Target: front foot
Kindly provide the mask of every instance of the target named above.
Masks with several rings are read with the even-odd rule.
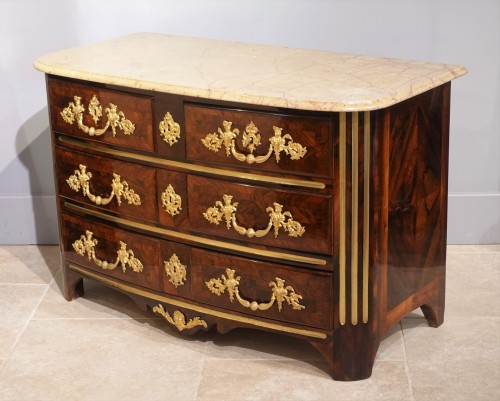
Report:
[[[71,270],[65,265],[62,270],[63,282],[63,296],[67,301],[71,301],[84,295],[83,282],[83,278],[77,273]]]

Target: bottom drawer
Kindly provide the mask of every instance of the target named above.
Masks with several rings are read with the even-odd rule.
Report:
[[[189,246],[157,239],[116,228],[79,217],[63,213],[62,218],[64,256],[67,260],[115,278],[146,287],[155,290],[191,299],[190,260],[190,250]]]
[[[264,318],[314,327],[328,329],[333,328],[333,273],[311,270],[259,261],[212,251],[208,251],[173,242],[137,234],[70,214],[62,213],[62,240],[64,255],[66,260],[115,278],[151,289],[238,312]]]
[[[258,261],[235,256],[191,248],[191,265],[192,291],[198,301],[240,312],[281,321],[328,329],[333,328],[333,273],[319,272]]]

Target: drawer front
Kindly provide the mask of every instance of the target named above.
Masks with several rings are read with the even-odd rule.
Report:
[[[332,306],[333,288],[332,273],[312,272],[306,270],[251,260],[229,255],[211,252],[193,248],[191,254],[193,292],[199,301],[209,304],[252,315],[304,325],[328,329],[332,328],[333,317]]]
[[[62,213],[61,217],[62,233],[62,244],[65,259],[112,277],[156,290],[162,291],[162,279],[160,273],[160,241],[136,234],[131,233],[89,220]]]
[[[185,105],[185,117],[187,156],[190,160],[214,163],[269,171],[288,172],[296,174],[324,177],[332,177],[333,157],[330,130],[331,123],[329,119],[323,118],[284,115]]]
[[[50,106],[50,115],[52,129],[58,132],[98,141],[146,151],[154,151],[153,132],[153,105],[152,98],[144,96],[105,89],[88,85],[83,85],[50,78],[48,82],[48,90]]]
[[[110,159],[95,156],[56,147],[55,152],[59,193],[62,196],[91,205],[96,205],[105,210],[116,212],[125,215],[152,221],[157,219],[156,184],[156,173],[155,169]]]
[[[329,254],[333,253],[332,228],[332,196],[280,190],[274,190],[264,187],[252,186],[188,175],[189,219],[189,230],[270,246],[316,253]]]

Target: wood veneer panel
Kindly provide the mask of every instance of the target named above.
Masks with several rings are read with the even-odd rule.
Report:
[[[185,124],[187,143],[187,158],[196,161],[209,162],[221,165],[235,166],[245,169],[255,169],[261,171],[275,171],[306,175],[332,177],[332,165],[331,122],[330,118],[325,118],[245,111],[241,110],[207,107],[203,107],[187,104],[185,108]],[[266,155],[269,149],[269,138],[274,136],[273,126],[283,128],[282,137],[289,133],[294,142],[304,146],[307,150],[304,156],[293,161],[283,150],[280,154],[280,159],[277,163],[274,152],[266,162],[259,164],[250,164],[236,160],[233,155],[227,156],[224,144],[216,153],[203,146],[202,139],[209,134],[218,133],[219,128],[223,129],[223,120],[232,122],[231,130],[238,129],[240,134],[235,138],[236,150],[245,155],[250,153],[248,149],[242,145],[242,137],[247,125],[253,122],[261,135],[260,145],[257,146],[253,154],[257,156]]]
[[[430,91],[391,109],[391,120],[389,129],[390,153],[388,169],[389,174],[387,283],[388,287],[388,309],[394,308],[411,296],[435,280],[439,280],[444,287],[444,271],[446,260],[447,165],[448,161],[448,138],[449,84]],[[444,297],[441,303],[444,308]]]
[[[101,86],[83,85],[75,82],[52,78],[47,79],[50,107],[50,117],[52,130],[85,139],[117,145],[140,150],[154,151],[153,132],[153,104],[152,97],[106,89]],[[118,127],[114,137],[110,127],[102,136],[91,136],[79,129],[76,121],[71,124],[64,121],[61,113],[71,102],[75,102],[74,96],[81,96],[81,102],[85,109],[83,116],[83,124],[89,127],[103,128],[106,124],[107,118],[105,110],[111,103],[117,106],[117,112],[123,112],[125,118],[131,121],[135,126],[134,132],[127,136]],[[88,110],[89,103],[95,94],[102,107],[102,116],[98,122],[94,122]]]
[[[190,230],[201,232],[252,243],[301,251],[328,254],[332,254],[332,196],[293,191],[278,190],[271,188],[246,185],[188,175],[189,217]],[[232,203],[238,202],[237,209],[235,213],[238,225],[256,230],[265,230],[270,221],[269,212],[265,210],[276,202],[283,206],[283,212],[289,211],[294,221],[299,222],[306,230],[301,236],[292,237],[281,227],[276,237],[273,229],[266,235],[260,238],[255,237],[249,238],[236,232],[233,228],[227,229],[225,218],[218,224],[211,223],[202,215],[210,208],[215,206],[217,201],[223,202],[223,195],[233,196]]]
[[[246,259],[240,257],[205,251],[192,248],[192,279],[193,293],[197,294],[197,300],[236,311],[251,314],[251,315],[322,328],[331,328],[333,323],[332,305],[330,301],[333,290],[332,274],[289,267],[285,265],[275,264]],[[235,269],[235,277],[241,276],[239,290],[241,297],[247,300],[265,303],[271,299],[272,289],[269,283],[276,281],[276,276],[286,281],[284,286],[291,286],[297,294],[301,295],[300,304],[306,307],[301,310],[295,310],[284,300],[282,309],[280,312],[276,302],[270,309],[261,311],[253,311],[240,305],[236,298],[231,302],[227,289],[222,295],[217,295],[209,291],[206,283],[213,278],[218,279],[223,274],[227,277],[226,268]]]
[[[152,238],[111,227],[94,221],[84,220],[78,217],[61,213],[62,253],[65,259],[112,277],[157,290],[162,290],[159,266],[160,266],[160,241]],[[132,250],[135,258],[143,264],[142,272],[135,272],[129,264],[125,264],[125,272],[120,263],[115,269],[103,269],[93,261],[88,252],[79,256],[73,246],[74,242],[80,240],[82,235],[86,236],[87,231],[93,232],[91,238],[98,241],[93,248],[97,259],[113,264],[117,259],[117,252],[121,247],[120,242],[126,243],[126,250]]]

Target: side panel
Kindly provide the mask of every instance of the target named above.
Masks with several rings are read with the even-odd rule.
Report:
[[[446,251],[447,189],[448,171],[448,133],[450,84],[446,84],[400,104],[392,107],[390,111],[389,140],[388,237],[387,282],[388,290],[387,305],[392,322],[399,320],[405,314],[422,305],[432,306],[441,321],[444,310],[444,294]]]

